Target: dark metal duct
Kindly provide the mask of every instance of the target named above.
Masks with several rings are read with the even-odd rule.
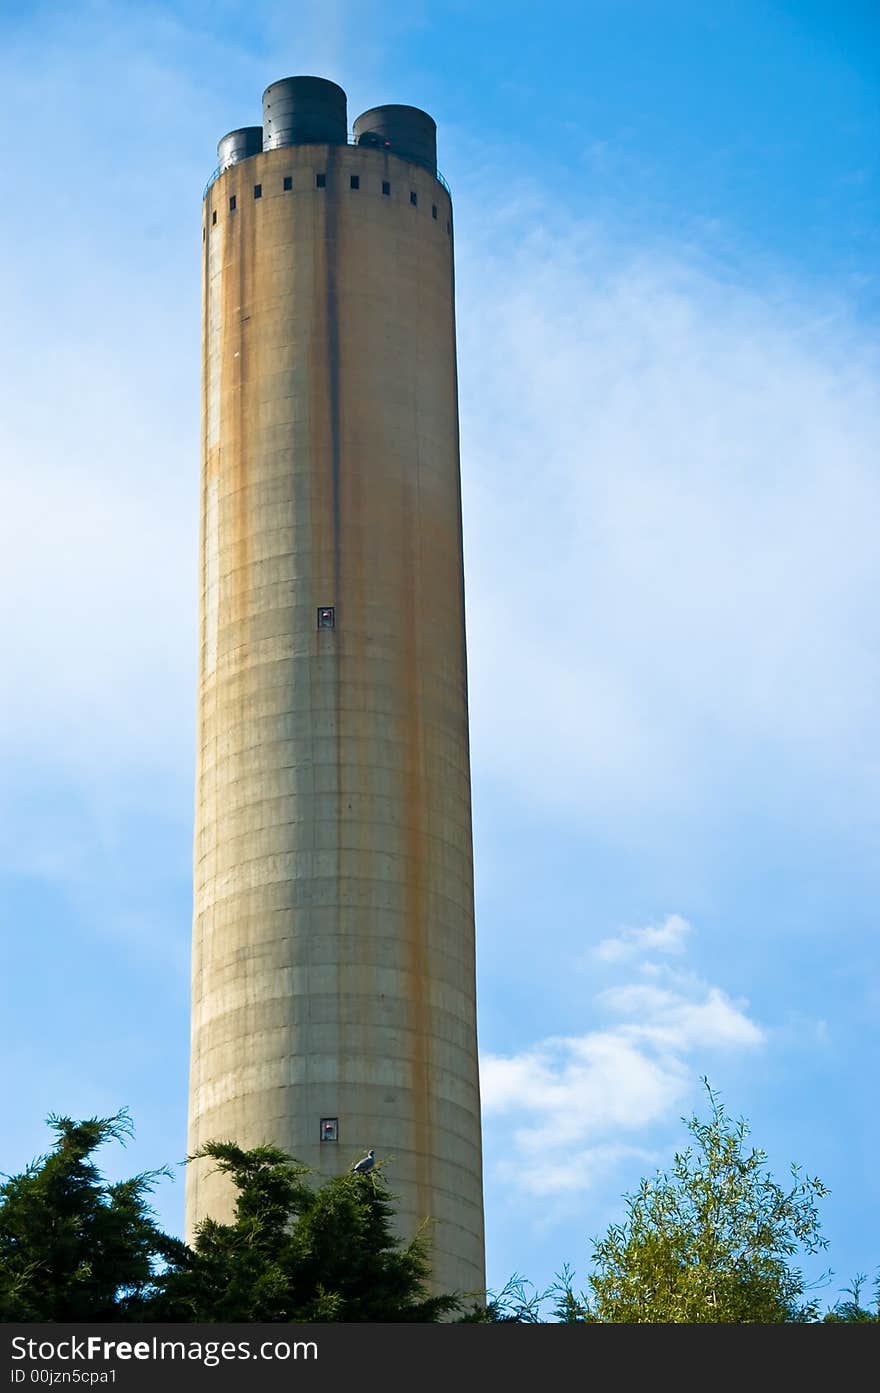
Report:
[[[263,127],[247,127],[234,130],[222,137],[218,144],[218,163],[221,171],[236,163],[262,151],[263,145]]]
[[[382,148],[428,169],[436,176],[437,168],[436,141],[436,122],[425,112],[412,106],[391,104],[368,110],[355,120],[354,131],[356,143]]]
[[[263,94],[264,150],[302,144],[345,144],[347,140],[347,101],[345,91],[329,80],[308,76],[300,76],[281,80],[270,85]]]

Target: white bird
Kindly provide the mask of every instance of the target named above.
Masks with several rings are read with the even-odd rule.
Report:
[[[374,1150],[370,1149],[367,1154],[351,1167],[353,1173],[364,1174],[372,1170],[375,1164],[375,1154]]]

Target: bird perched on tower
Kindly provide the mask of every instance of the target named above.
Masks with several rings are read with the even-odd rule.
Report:
[[[375,1154],[374,1150],[370,1149],[367,1154],[352,1166],[352,1172],[358,1174],[365,1174],[372,1170],[375,1164]]]

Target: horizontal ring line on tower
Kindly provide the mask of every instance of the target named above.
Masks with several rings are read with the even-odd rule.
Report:
[[[233,832],[224,831],[219,820],[212,826],[221,830],[211,833],[205,832],[204,849],[195,861],[200,866],[209,855],[228,854],[231,863],[236,864],[234,853],[230,850],[237,843],[263,832],[279,833],[279,837],[288,834],[290,829],[312,827],[327,829],[337,826],[340,820],[328,817],[313,818],[305,811],[302,817],[281,822],[265,822]],[[417,836],[450,849],[459,857],[471,850],[471,823],[458,825],[455,830],[461,835],[454,839],[448,831],[427,831],[417,824],[383,820],[372,823],[390,836]],[[361,821],[362,813],[341,820],[350,823]],[[448,819],[439,817],[434,819],[448,825]],[[361,851],[369,854],[371,847],[360,847]],[[340,845],[339,851],[346,849]]]
[[[275,878],[268,878],[254,885],[238,887],[223,894],[212,893],[209,898],[207,885],[202,899],[207,903],[195,902],[195,917],[199,920],[204,918],[207,910],[213,910],[237,898],[243,898],[254,892],[281,884],[290,884],[290,877],[282,874]],[[436,888],[431,888],[427,895],[428,903],[435,901],[452,907],[455,911],[453,922],[462,925],[462,933],[472,933],[474,910],[472,898],[461,901]],[[318,902],[317,907],[340,910],[349,910],[363,909],[363,905],[330,898]],[[355,879],[346,877],[351,883],[361,886],[378,886],[385,890],[389,888],[388,882],[382,878],[365,876]],[[309,885],[316,886],[325,883],[339,885],[339,876],[309,876]],[[292,909],[304,908],[314,901],[300,900],[288,907]],[[399,890],[399,883],[394,883],[393,888]],[[376,906],[378,912],[384,912],[380,906]]]
[[[340,912],[356,912],[355,907],[311,904],[269,910],[254,914],[231,917],[228,923],[219,925],[206,922],[207,915],[197,921],[200,939],[211,941],[212,961],[216,961],[218,972],[231,972],[240,960],[233,954],[218,952],[217,943],[237,933],[243,936],[238,948],[245,947],[267,954],[286,943],[297,949],[315,946],[329,939],[338,944],[350,944],[362,952],[360,957],[356,952],[352,962],[364,960],[364,950],[370,949],[373,955],[371,961],[378,966],[389,965],[396,947],[399,951],[404,941],[408,949],[412,942],[410,938],[402,939],[399,932],[392,936],[365,928],[361,916],[355,925],[328,929],[314,926],[315,917],[322,914],[336,918]],[[450,951],[454,929],[431,944],[431,957],[442,966],[454,967],[456,971],[473,964],[473,948],[461,954]],[[243,930],[250,924],[264,925],[266,918],[277,916],[308,918],[308,924],[298,930],[295,925],[285,934],[246,935]],[[382,925],[393,919],[408,925],[412,916],[405,907],[381,911]],[[462,926],[457,919],[458,940],[469,939],[468,925]],[[473,995],[473,983],[462,991],[469,997]],[[440,920],[439,928],[445,931],[446,925]],[[439,922],[431,916],[433,924]]]
[[[378,774],[389,776],[406,772],[412,765],[405,752],[424,750],[424,742],[418,739],[408,742],[338,730],[327,735],[312,735],[308,754],[295,762],[279,762],[274,757],[282,750],[303,743],[292,738],[273,741],[269,746],[257,744],[227,753],[217,754],[216,760],[204,761],[200,776],[200,787],[204,796],[205,786],[212,782],[210,776],[246,761],[246,757],[260,750],[265,756],[265,763],[255,761],[250,769],[241,773],[234,779],[216,779],[212,781],[226,790],[235,785],[271,772],[275,774],[307,768],[345,768],[350,761],[339,759],[339,744],[382,746],[387,753],[395,752],[403,757],[395,760],[388,757],[380,763],[352,760],[351,768],[372,769]],[[446,773],[469,778],[469,767],[463,750],[460,761],[443,753],[450,727],[432,722],[424,724],[427,729],[440,735],[444,738],[423,757],[424,775],[437,774],[443,769]],[[326,746],[327,758],[320,758],[322,744]]]
[[[451,1113],[457,1112],[470,1120],[476,1110],[478,1093],[474,1083],[472,1067],[473,1057],[467,1047],[426,1030],[416,1036],[409,1031],[411,1049],[413,1037],[416,1042],[411,1054],[401,1042],[404,1032],[397,1032],[398,1039],[387,1039],[387,1055],[377,1041],[372,1053],[376,1076],[364,1071],[352,1071],[343,1066],[338,1077],[319,1069],[316,1076],[309,1072],[291,1076],[291,1081],[267,1086],[299,1088],[323,1084],[328,1087],[391,1088],[403,1096],[414,1087],[406,1079],[421,1063],[432,1077],[431,1099],[436,1104],[443,1103]],[[199,1060],[211,1075],[213,1082],[222,1084],[226,1079],[236,1077],[239,1067],[214,1075],[213,1054],[228,1059],[230,1041],[226,1040],[205,1048],[203,1041],[199,1047]],[[281,1068],[298,1057],[286,1051],[282,1054],[264,1056],[265,1063]],[[434,1057],[434,1049],[440,1054],[454,1052],[460,1062],[457,1068]],[[351,1021],[327,1021],[326,1026],[343,1032],[354,1025]],[[331,1055],[321,1056],[320,1045],[310,1057],[310,1067],[322,1059],[329,1060]],[[393,1065],[397,1073],[388,1077],[386,1066]],[[457,1129],[448,1124],[445,1130],[454,1135]],[[255,1036],[262,1042],[265,1037]],[[362,1007],[370,1004],[362,1001]]]
[[[447,959],[456,970],[456,980],[436,979],[436,963],[432,962],[432,970],[420,973],[401,967],[353,959],[348,965],[336,961],[275,964],[274,968],[259,957],[259,972],[247,981],[248,1001],[240,1001],[241,974],[223,973],[225,980],[196,999],[195,1027],[210,1042],[206,1048],[221,1048],[239,1031],[238,1021],[257,1018],[257,1025],[247,1028],[247,1034],[263,1038],[296,1035],[306,1025],[356,1025],[355,1012],[366,1000],[374,1003],[378,994],[384,1002],[383,1009],[403,1008],[408,1018],[412,1011],[413,989],[426,983],[440,986],[436,997],[427,999],[432,1025],[429,1034],[458,1054],[467,1048],[460,1041],[467,1032],[471,1014],[452,1009],[452,1004],[473,1008],[473,994],[459,988],[462,960]],[[378,1035],[391,1042],[400,1034],[420,1038],[425,1032],[401,1021],[383,1020],[376,1024]],[[333,978],[344,979],[347,988],[352,976],[372,981],[360,991],[329,989]],[[292,1013],[270,1023],[264,1021],[261,1013],[274,1006],[290,1007]],[[338,1008],[323,1019],[309,1017],[310,1007],[333,1003]],[[253,989],[258,981],[270,987],[274,981],[275,991],[259,992]],[[292,993],[290,977],[303,988]],[[287,984],[284,993],[279,989],[278,976]],[[315,991],[314,980],[319,978],[324,985]]]
[[[293,644],[305,638],[307,630],[292,629],[289,625],[280,632],[243,639],[239,644],[217,654],[216,680],[224,680],[230,675],[237,675],[251,667],[261,666],[267,662],[297,658],[305,655],[304,648],[294,649]],[[387,661],[383,653],[398,655],[406,648],[402,635],[383,635],[362,633],[353,635],[363,643],[374,643],[379,650],[375,660]],[[211,682],[211,675],[202,674],[202,687]],[[337,639],[344,631],[342,624],[334,632]],[[311,640],[313,632],[310,627],[307,634]],[[317,662],[323,655],[313,654]]]
[[[203,825],[204,851],[197,859],[198,864],[207,856],[232,847],[239,841],[263,832],[284,833],[290,829],[310,827],[328,829],[360,821],[362,814],[317,817],[305,807],[301,817],[267,821],[243,828],[239,831],[217,830],[223,828],[220,818]],[[432,831],[418,823],[385,819],[371,819],[371,825],[390,835],[416,836],[448,848],[459,855],[463,854],[462,839],[470,847],[471,823],[453,824],[455,830],[461,834],[460,838],[452,838],[449,818],[439,813],[430,820],[444,823],[444,831]],[[345,844],[334,842],[340,851],[346,850]],[[234,855],[230,853],[230,860],[235,864]]]
[[[284,653],[261,657],[257,654],[249,667],[203,678],[201,696],[215,707],[249,698],[253,684],[253,675],[259,674],[259,689],[270,691],[281,689],[293,689],[289,666],[307,657],[314,657],[318,662],[324,655],[292,649]],[[291,642],[296,637],[305,637],[307,631],[310,642],[314,630],[310,628],[294,635],[291,631],[287,636]],[[384,690],[388,684],[372,681],[365,684],[374,690]],[[362,641],[373,646],[379,644],[381,640],[367,634]],[[269,681],[272,674],[263,670],[272,668],[278,669],[278,681]],[[374,660],[386,665],[390,659],[382,653]],[[297,697],[303,687],[311,686],[303,678],[302,687],[297,683]],[[400,646],[398,641],[390,651],[395,657]],[[321,685],[320,674],[315,674],[316,685]],[[237,687],[243,689],[237,693],[229,689]],[[459,685],[460,678],[453,682],[447,685]]]
[[[313,927],[284,936],[246,937],[240,946],[251,950],[257,963],[283,957],[290,971],[298,971],[296,954],[308,953],[301,968],[329,969],[335,965],[332,960],[311,957],[311,951],[318,947],[352,947],[351,969],[420,976],[402,965],[419,942],[414,936],[399,937],[390,948],[388,938],[374,935],[359,921],[356,927],[339,932],[323,928],[317,931]],[[457,999],[473,1003],[475,987],[472,979],[474,955],[472,950],[456,953],[449,951],[453,934],[436,933],[439,942],[430,946],[432,975],[437,972],[445,990],[452,985]],[[199,935],[203,942],[210,942],[212,957],[211,986],[202,988],[195,1001],[202,1004],[208,996],[224,990],[226,980],[234,980],[242,960],[217,949],[217,940],[224,942],[241,925],[233,920],[225,933],[216,930]],[[412,916],[402,910],[392,916],[404,925],[410,925]],[[270,995],[249,998],[248,1009],[256,1002],[284,999]],[[279,971],[277,967],[260,967],[261,976]],[[470,936],[459,926],[459,944]],[[224,980],[214,986],[213,975]],[[236,1011],[246,1009],[243,1004],[230,1009]],[[451,1011],[450,1017],[461,1023],[456,1013]],[[383,923],[393,915],[383,915]]]
[[[282,857],[301,859],[308,857],[380,857],[392,865],[413,860],[438,868],[442,863],[430,856],[422,843],[429,840],[439,851],[451,851],[453,860],[461,865],[465,874],[469,871],[470,857],[457,846],[438,834],[429,834],[416,826],[410,825],[401,829],[411,837],[418,836],[419,850],[415,852],[369,846],[341,841],[324,846],[298,846],[268,850],[244,859],[231,858],[228,864],[203,876],[201,871],[202,861],[196,862],[195,868],[202,885],[209,879],[215,880],[249,866],[277,860]],[[316,819],[316,825],[328,830],[337,825],[332,819]],[[308,826],[306,819],[303,823],[294,825]]]
[[[408,993],[426,983],[437,983],[432,972],[418,974],[400,969],[374,968],[360,961],[344,971],[338,963],[321,964],[321,972],[309,965],[299,968],[295,965],[275,968],[284,980],[293,975],[303,990],[281,994],[252,994],[246,1004],[229,1005],[241,990],[241,979],[231,976],[228,981],[197,1001],[194,1021],[203,1050],[224,1047],[240,1028],[240,1020],[257,1020],[257,1024],[247,1028],[247,1034],[264,1040],[272,1037],[296,1040],[305,1027],[347,1028],[357,1026],[356,1012],[381,997],[384,1009],[412,1013],[413,997]],[[459,1056],[469,1048],[462,1044],[472,1012],[451,1009],[453,1001],[459,1008],[473,1008],[473,994],[458,990],[453,982],[443,981],[437,998],[428,998],[426,1007],[432,1021],[427,1033]],[[353,975],[382,978],[392,974],[399,980],[394,987],[373,985],[367,991],[333,991],[328,984],[335,977]],[[427,1032],[390,1017],[376,1023],[377,1038],[391,1045],[402,1034],[418,1040]],[[309,1016],[309,1009],[329,1004],[335,1008],[324,1015]],[[278,1020],[264,1021],[261,1012],[281,1007]],[[317,991],[310,979],[320,978],[324,985]],[[272,975],[267,967],[262,974],[263,979]],[[278,1057],[292,1052],[282,1048]],[[457,1072],[451,1065],[442,1065],[453,1073]]]
[[[284,859],[267,857],[261,861],[249,861],[236,867],[234,872],[218,872],[196,886],[195,903],[195,918],[200,918],[207,905],[221,904],[225,900],[291,879],[291,866],[278,869],[277,876],[269,872],[269,861]],[[468,895],[460,900],[432,886],[426,886],[418,896],[423,918],[438,920],[429,908],[433,901],[454,906],[458,913],[446,921],[440,921],[445,932],[464,936],[473,931],[473,902]],[[402,880],[363,875],[349,878],[356,885],[364,887],[380,886],[385,894],[406,909],[412,918],[412,907],[407,905],[407,891]],[[340,910],[365,910],[365,905],[327,897],[327,900],[312,901],[304,900],[298,905],[304,910],[309,903],[316,907]],[[448,886],[453,879],[466,890],[471,883],[469,876],[456,875],[446,872],[440,879]],[[339,876],[317,875],[313,871],[308,880],[313,884],[337,880]],[[264,873],[241,886],[242,871],[255,872],[261,865]],[[372,911],[383,914],[382,904],[376,904]],[[226,889],[230,882],[235,882],[235,889]],[[418,857],[408,858],[421,866]]]
[[[418,678],[409,689],[402,688],[401,653],[376,654],[357,652],[356,643],[371,644],[371,639],[356,634],[347,636],[349,643],[324,654],[306,650],[291,654],[285,661],[300,662],[303,670],[290,683],[296,695],[293,704],[237,721],[229,738],[207,728],[215,723],[222,728],[222,718],[237,699],[224,697],[203,721],[199,754],[215,754],[210,767],[220,759],[243,756],[254,749],[289,745],[291,726],[296,727],[295,738],[301,738],[304,725],[316,748],[329,741],[337,745],[332,762],[340,761],[339,741],[359,738],[355,729],[360,723],[362,739],[369,730],[369,740],[385,749],[431,742],[422,736],[403,739],[387,727],[393,722],[406,722],[424,687],[439,689],[441,694],[425,727],[428,737],[458,729],[462,720],[457,708],[466,687],[463,674],[444,681],[439,656],[435,665],[425,660],[428,654],[411,654],[412,661],[419,664]],[[344,677],[354,699],[362,697],[363,705],[336,705],[334,701],[336,682]],[[368,704],[368,700],[397,690],[398,702]],[[248,736],[250,726],[259,725],[270,738],[259,741]],[[379,669],[374,680],[355,680],[355,673]],[[312,630],[286,636],[312,639]]]
[[[412,1095],[416,1091],[410,1079],[414,1070],[409,1068],[410,1078],[403,1086],[385,1079],[369,1082],[330,1079],[310,1074],[295,1083],[264,1084],[257,1092],[271,1095],[292,1090],[299,1092],[309,1089],[354,1089],[379,1092],[392,1089],[396,1092]],[[472,1118],[475,1110],[453,1099],[439,1099],[431,1095],[430,1101],[441,1102],[461,1120]],[[231,1093],[226,1101],[206,1104],[198,1112],[203,1125],[214,1111],[224,1109],[229,1101],[249,1096],[244,1091]],[[438,1132],[462,1141],[471,1152],[479,1151],[479,1145],[455,1128],[441,1122],[438,1127]],[[447,1157],[439,1164],[455,1171],[468,1169],[466,1165]],[[408,1065],[415,1065],[417,1069],[425,1061],[417,1059],[406,1061]],[[399,1147],[399,1153],[407,1151],[414,1152],[416,1148]],[[207,1091],[207,1082],[198,1084],[203,1092]],[[223,1074],[224,1081],[233,1077],[231,1073]],[[211,1130],[209,1126],[202,1125],[203,1133]],[[281,1061],[271,1060],[273,1066]],[[280,1119],[285,1113],[278,1113]]]
[[[225,808],[219,811],[205,808],[199,838],[205,841],[229,836],[236,837],[245,831],[259,831],[266,827],[285,826],[310,821],[314,813],[309,813],[307,805],[313,800],[353,800],[359,807],[344,810],[355,818],[376,816],[373,810],[378,806],[398,807],[401,799],[391,791],[386,793],[325,790],[315,791],[310,789],[259,797],[231,811]],[[471,820],[468,801],[461,793],[453,799],[447,791],[443,795],[433,794],[430,809],[430,819],[441,824],[446,834],[463,838],[471,836]],[[296,818],[276,816],[281,806],[290,803],[302,806],[302,815]],[[402,825],[392,817],[384,816],[376,819],[384,826],[393,827]],[[460,811],[464,812],[463,818],[454,815]],[[417,830],[408,824],[408,831]]]
[[[473,1114],[472,1100],[477,1098],[472,1069],[472,1055],[467,1046],[428,1028],[419,1031],[388,1028],[383,1032],[377,1025],[376,1045],[373,1051],[373,1063],[376,1070],[384,1074],[385,1066],[391,1064],[400,1068],[402,1078],[421,1062],[432,1077],[432,1101],[441,1102],[469,1117]],[[307,1071],[282,1087],[302,1087],[322,1082],[340,1087],[392,1087],[404,1094],[413,1086],[408,1083],[392,1083],[384,1077],[374,1077],[364,1070],[349,1070],[343,1064],[339,1077],[314,1079]],[[199,1059],[203,1064],[208,1056],[217,1053],[229,1057],[229,1039],[207,1044],[200,1038]],[[357,1028],[354,1021],[337,1019],[317,1023],[343,1032]],[[265,1057],[274,1065],[289,1063],[300,1057],[289,1051]],[[435,1046],[458,1057],[460,1068],[432,1056]],[[238,1067],[213,1077],[220,1081],[237,1074]],[[319,1049],[310,1058],[310,1066],[322,1057]],[[381,1042],[383,1034],[387,1039],[388,1053],[383,1052]],[[350,998],[364,1008],[366,998]],[[277,1031],[267,1032],[269,1038],[282,1032],[280,1026]],[[287,1032],[295,1036],[296,1030],[292,1026]],[[267,1038],[259,1032],[255,1038]],[[426,1015],[434,1014],[429,1007]],[[204,1028],[197,1027],[201,1035]]]
[[[246,1004],[228,1007],[225,1000],[219,1003],[212,1001],[215,996],[236,995],[241,988],[241,979],[230,976],[228,982],[194,1001],[194,1028],[198,1033],[201,1049],[221,1047],[236,1035],[240,1027],[233,1023],[258,1017],[274,1005],[303,1009],[270,1024],[261,1023],[261,1028],[249,1027],[246,1033],[262,1039],[292,1033],[318,1025],[335,1025],[337,1016],[329,1016],[323,1021],[308,1018],[308,1009],[312,1001],[354,1004],[375,1003],[378,989],[358,993],[314,992],[307,984],[301,992],[273,995],[254,995]],[[438,981],[442,987],[442,998],[454,994],[455,1001],[468,1009],[467,1015],[452,1009],[438,998],[430,1002],[429,1008],[433,1023],[431,1035],[459,1053],[470,1048],[461,1041],[469,1032],[473,1012],[474,992],[455,986],[461,979],[461,969],[469,965],[463,960],[448,959],[456,971],[455,980],[436,979],[433,972],[420,975],[383,967],[374,968],[362,962],[352,963],[351,972],[380,973],[392,971],[420,986],[425,980]],[[411,1009],[412,997],[399,992],[396,996],[383,989],[387,1007]],[[375,1028],[390,1039],[407,1032],[406,1026],[390,1021]],[[308,978],[312,965],[298,968],[293,965],[284,970]],[[338,964],[321,964],[322,967],[338,968]],[[339,1022],[347,1026],[355,1022]]]

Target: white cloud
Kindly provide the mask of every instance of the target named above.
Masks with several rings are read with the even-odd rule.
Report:
[[[747,1003],[736,1004],[720,988],[707,986],[701,1000],[689,1000],[677,992],[639,983],[602,992],[597,1001],[621,1015],[631,1015],[634,1019],[622,1027],[628,1038],[643,1040],[664,1048],[681,1052],[700,1047],[731,1045],[753,1046],[764,1042],[764,1033],[745,1013]]]
[[[619,1032],[594,1032],[583,1036],[550,1038],[531,1049],[510,1057],[487,1056],[481,1064],[481,1086],[484,1107],[488,1112],[529,1113],[546,1120],[540,1130],[541,1141],[551,1133],[560,1141],[580,1140],[589,1130],[636,1127],[661,1115],[673,1092],[667,1075],[643,1049]],[[530,1127],[519,1131],[520,1143],[527,1148],[541,1144],[528,1140],[538,1135]]]
[[[606,1143],[556,1156],[551,1149],[539,1158],[520,1155],[513,1159],[500,1162],[497,1169],[498,1178],[523,1193],[545,1200],[549,1197],[556,1197],[563,1202],[574,1193],[595,1189],[602,1184],[623,1165],[637,1162],[645,1168],[656,1164],[657,1154],[647,1148]]]
[[[588,1190],[614,1161],[646,1151],[620,1138],[648,1131],[653,1125],[668,1120],[689,1095],[698,1071],[694,1062],[719,1053],[757,1049],[765,1043],[765,1032],[748,1014],[748,1002],[735,1002],[721,989],[692,974],[648,961],[634,965],[638,978],[604,990],[595,997],[595,1006],[620,1018],[611,1027],[577,1036],[553,1037],[506,1056],[489,1054],[481,1060],[481,1085],[484,1112],[506,1133],[497,1172],[509,1183],[535,1194]],[[663,922],[673,926],[666,934],[649,928],[626,930],[624,940],[634,950],[656,947],[665,952],[673,941],[680,952],[691,925],[675,914]]]
[[[619,962],[646,951],[657,951],[670,954],[679,954],[684,951],[686,938],[691,933],[691,925],[680,914],[667,915],[660,924],[622,930],[616,935],[602,940],[595,950],[595,957],[606,963]]]

